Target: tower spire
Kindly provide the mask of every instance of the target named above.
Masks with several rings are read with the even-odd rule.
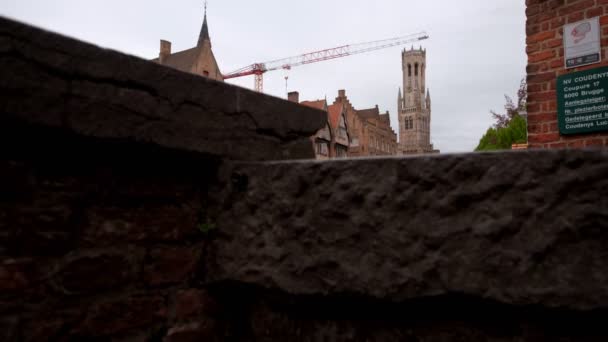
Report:
[[[204,19],[200,34],[199,36],[198,45],[202,45],[202,43],[206,40],[210,42],[207,20],[207,0],[205,0],[204,5]]]

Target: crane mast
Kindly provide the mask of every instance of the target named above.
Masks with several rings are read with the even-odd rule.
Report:
[[[361,43],[341,46],[333,48],[316,51],[300,55],[261,63],[255,63],[224,75],[224,79],[229,79],[246,76],[255,75],[255,80],[254,88],[257,92],[263,92],[263,74],[270,71],[283,69],[288,70],[293,67],[325,61],[387,48],[406,44],[424,40],[430,37],[424,32],[420,32],[415,34],[387,39]]]

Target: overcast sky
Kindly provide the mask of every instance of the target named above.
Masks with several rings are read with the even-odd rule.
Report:
[[[515,95],[520,81],[525,75],[525,1],[509,0],[423,0],[419,1],[405,0],[309,0],[303,1],[281,0],[210,0],[208,10],[209,29],[215,55],[222,71],[226,73],[256,62],[262,62],[327,48],[406,35],[424,30],[431,36],[422,46],[427,49],[427,82],[432,98],[432,141],[443,152],[460,152],[473,150],[486,129],[492,124],[490,109],[501,111],[504,105],[504,94]],[[148,59],[158,57],[160,39],[172,41],[174,53],[195,46],[203,17],[203,0],[146,1],[139,0],[0,0],[0,15],[15,19],[99,45]],[[295,68],[288,72],[278,71],[265,74],[265,93],[285,98],[285,76],[289,76],[288,91],[299,90],[301,100],[312,100],[326,97],[331,103],[340,89],[345,89],[355,108],[369,108],[379,104],[381,111],[390,111],[393,128],[397,131],[397,93],[402,82],[400,46],[387,49]],[[229,81],[248,88],[253,88],[253,77]]]

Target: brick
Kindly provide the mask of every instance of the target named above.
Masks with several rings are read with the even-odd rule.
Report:
[[[529,85],[528,87],[528,91],[529,93],[534,92],[540,92],[542,90],[542,86],[539,84],[535,84],[533,85]]]
[[[584,19],[585,19],[585,12],[583,11],[579,11],[581,12],[574,13],[568,16],[567,22],[570,23],[572,23],[580,21]]]
[[[595,138],[593,139],[589,139],[585,141],[585,146],[605,146],[605,140],[601,138]]]
[[[19,259],[6,259],[0,263],[0,294],[11,293],[22,293],[28,288],[34,285],[42,276],[39,269],[41,262],[28,258],[23,258]]]
[[[551,142],[559,140],[560,136],[558,133],[545,133],[543,134],[539,134],[531,135],[529,136],[529,140],[535,143],[542,143]]]
[[[553,123],[549,123],[549,131],[552,132],[559,132],[559,127],[557,122],[551,122]]]
[[[211,297],[207,291],[198,289],[179,290],[175,296],[175,319],[179,321],[194,317],[199,317],[203,315],[213,315],[218,313],[219,309],[218,303]]]
[[[585,10],[585,9],[593,7],[595,4],[595,0],[582,0],[584,1],[579,1],[571,5],[567,6],[561,7],[558,12],[560,16],[565,15],[569,15],[575,12]]]
[[[534,134],[538,133],[542,133],[542,124],[528,124],[528,132]]]
[[[533,103],[531,103],[527,105],[528,111],[528,113],[532,113],[539,112],[541,109],[541,104]]]
[[[542,83],[555,80],[556,76],[556,72],[546,72],[542,73],[536,74],[529,75],[531,74],[528,74],[527,79],[527,83],[530,84]]]
[[[166,285],[185,281],[194,276],[202,253],[202,246],[196,246],[194,247],[161,247],[152,249],[146,262],[144,270],[144,279],[147,284],[154,286]]]
[[[541,47],[541,45],[537,43],[535,44],[528,44],[526,48],[526,51],[528,54],[540,51]]]
[[[541,92],[534,93],[530,93],[528,96],[528,103],[539,101],[556,100],[557,96],[555,91],[548,91],[550,92],[545,92],[539,93]]]
[[[555,57],[555,51],[553,50],[547,50],[538,53],[529,55],[528,59],[529,63],[535,63],[553,58]]]
[[[147,328],[157,326],[166,321],[168,311],[166,301],[162,296],[154,295],[134,295],[129,297],[108,301],[100,301],[87,309],[86,316],[80,325],[74,329],[74,334],[78,336],[103,336],[110,335],[132,331],[136,329]]]
[[[564,65],[564,61],[560,59],[558,59],[550,62],[549,66],[552,68],[556,68],[563,67]]]
[[[544,31],[546,32],[542,32],[529,36],[528,38],[528,42],[530,43],[534,43],[544,41],[555,37],[555,31]]]
[[[554,29],[561,28],[565,25],[566,21],[564,17],[559,17],[561,18],[554,18],[551,23],[551,29]]]
[[[599,16],[604,14],[604,8],[602,7],[596,7],[586,11],[586,18],[591,18]]]
[[[52,198],[35,200],[27,205],[21,205],[11,214],[6,217],[6,224],[10,226],[10,245],[6,246],[10,256],[19,257],[44,256],[48,257],[65,255],[69,251],[75,247],[75,237],[78,233],[78,228],[73,225],[74,217],[79,214],[74,212],[71,206],[60,202],[66,199],[56,198],[49,194],[47,195]]]
[[[548,144],[547,148],[557,148],[557,149],[561,148],[565,148],[567,147],[567,143],[561,142],[557,142],[559,143],[554,143]]]
[[[562,46],[563,42],[563,39],[559,38],[557,39],[553,39],[546,42],[546,47],[549,48],[554,48],[560,46]]]
[[[557,119],[557,114],[555,113],[539,113],[529,112],[528,115],[528,119],[530,122],[543,123],[549,121],[553,121]]]
[[[64,263],[59,268],[58,272],[53,279],[56,289],[67,295],[71,295],[93,293],[98,293],[122,287],[134,280],[136,268],[131,262],[129,258],[123,255],[107,254],[102,253],[97,255],[88,255],[74,257]]]
[[[108,246],[125,241],[134,242],[159,241],[181,241],[187,238],[200,237],[200,233],[197,229],[198,216],[200,211],[195,204],[189,205],[185,203],[181,205],[157,205],[147,204],[127,209],[117,206],[93,206],[86,211],[86,215],[88,224],[85,229],[83,238],[88,244],[96,246]]]
[[[585,147],[585,140],[575,140],[577,141],[569,142],[568,141],[568,145],[567,143],[568,148],[581,148]]]

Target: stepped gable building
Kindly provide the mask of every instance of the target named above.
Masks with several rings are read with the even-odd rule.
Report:
[[[206,14],[206,8],[204,18],[198,41],[196,46],[192,48],[183,51],[172,53],[171,48],[171,42],[163,40],[160,41],[160,50],[159,57],[153,60],[153,61],[179,70],[196,74],[209,78],[220,81],[224,80],[212,50]]]
[[[344,110],[346,114],[350,137],[349,157],[381,156],[382,155],[393,155],[398,154],[397,135],[390,125],[390,117],[388,111],[381,115],[377,106],[373,108],[369,109],[358,110],[353,107],[346,95],[345,90],[339,90],[338,95],[333,104],[340,104],[344,106]]]
[[[430,139],[431,117],[431,101],[430,92],[426,87],[426,50],[421,49],[414,49],[412,46],[412,50],[402,50],[403,92],[403,96],[400,88],[398,96],[398,106],[399,130],[400,134],[399,139],[399,149],[401,154],[415,154],[440,153],[433,148]]]
[[[328,112],[328,119],[325,127],[321,129],[311,138],[316,154],[316,158],[322,160],[332,158],[344,158],[348,156],[350,140],[346,113],[343,105],[339,104],[328,105],[326,100],[307,101],[299,102],[299,92],[290,92],[288,96],[289,101],[295,102],[310,107]]]

